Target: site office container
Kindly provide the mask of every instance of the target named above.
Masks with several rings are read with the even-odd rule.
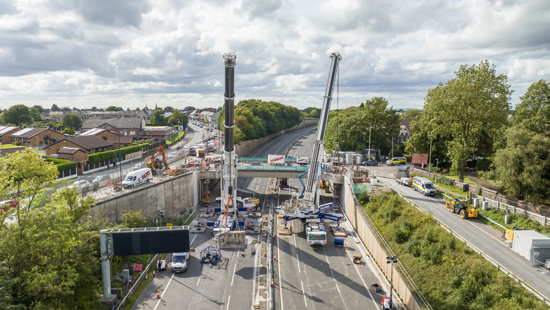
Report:
[[[533,252],[532,249],[533,247],[542,248],[550,248],[550,238],[544,235],[533,230],[516,230],[514,233],[514,237],[512,247],[512,251],[518,254],[528,260],[534,263],[533,258],[533,254],[536,260],[542,260],[537,258],[535,254],[540,252]],[[544,263],[544,260],[541,261]]]

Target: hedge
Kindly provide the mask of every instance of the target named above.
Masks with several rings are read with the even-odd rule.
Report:
[[[107,151],[88,155],[88,164],[92,164],[108,160],[115,158],[119,156],[119,150],[117,149],[115,150]],[[142,148],[150,144],[150,142],[140,144],[126,147],[120,149],[120,156],[124,156],[127,154],[134,153],[142,150]]]
[[[46,161],[52,162],[57,167],[58,171],[59,172],[60,172],[71,169],[76,168],[77,164],[74,162],[68,160],[55,158],[47,158]]]

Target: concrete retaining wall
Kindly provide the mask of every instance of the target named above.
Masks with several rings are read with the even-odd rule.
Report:
[[[200,179],[198,172],[192,172],[180,176],[172,177],[164,182],[145,185],[141,188],[137,187],[133,190],[129,192],[97,203],[92,209],[92,214],[104,212],[109,220],[115,223],[122,220],[122,216],[123,212],[128,210],[137,211],[141,210],[143,215],[148,218],[157,217],[157,210],[166,210],[167,216],[178,216],[187,212],[197,206],[202,197],[203,185],[199,186]],[[210,182],[212,187],[215,182]]]
[[[409,310],[421,310],[422,308],[413,296],[402,275],[398,271],[393,264],[387,264],[386,257],[390,256],[385,251],[381,244],[381,240],[379,240],[376,234],[370,225],[370,223],[364,214],[354,194],[349,178],[345,178],[345,182],[340,188],[340,201],[344,212],[360,238],[363,242],[373,259],[388,280],[393,275],[393,287],[396,293]],[[393,274],[391,270],[393,267]]]
[[[290,128],[281,131],[262,138],[251,140],[245,141],[240,144],[235,146],[236,152],[239,157],[245,157],[253,151],[270,140],[276,137],[294,130],[311,126],[316,125],[320,119],[314,118],[304,118],[302,122],[299,124]]]

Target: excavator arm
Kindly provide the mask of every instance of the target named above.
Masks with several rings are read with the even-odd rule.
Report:
[[[162,145],[157,148],[157,149],[151,157],[150,164],[152,169],[155,170],[157,169],[155,162],[156,157],[157,157],[160,155],[162,155],[162,159],[166,169],[169,169],[169,167],[167,163],[167,159]]]

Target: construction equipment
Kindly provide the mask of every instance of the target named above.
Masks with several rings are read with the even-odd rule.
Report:
[[[207,248],[203,249],[200,253],[200,263],[203,264],[209,264],[216,265],[220,258],[221,258],[221,254],[220,249],[214,246],[208,246]]]
[[[148,167],[153,170],[153,174],[156,174],[156,169],[161,168],[162,168],[162,164],[164,164],[165,169],[169,171],[169,167],[167,161],[166,155],[165,155],[163,145],[159,146],[151,157],[150,159],[146,158],[145,162],[147,166]],[[162,161],[158,158],[156,158],[160,155],[162,155]]]
[[[459,214],[462,219],[469,217],[477,218],[478,216],[478,210],[472,206],[468,206],[468,201],[466,200],[453,199],[452,201],[447,201],[446,204],[446,208],[448,208],[451,212]]]

